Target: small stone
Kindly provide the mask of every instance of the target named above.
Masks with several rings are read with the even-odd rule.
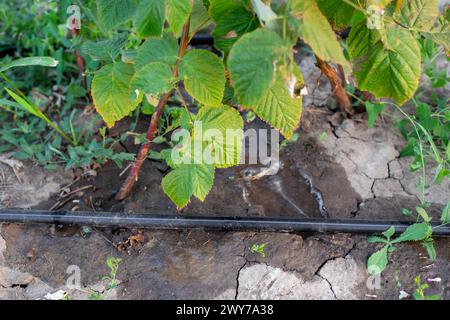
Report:
[[[41,279],[34,278],[32,282],[26,287],[24,294],[25,298],[30,300],[43,299],[48,293],[53,291],[54,289],[47,284],[40,280]]]
[[[388,198],[394,197],[400,195],[404,196],[408,196],[408,194],[404,192],[403,188],[398,180],[390,179],[383,179],[381,180],[377,180],[374,182],[373,191],[375,197]]]
[[[274,268],[264,264],[256,264],[242,269],[239,278],[238,299],[243,299],[260,300],[271,299],[276,300],[281,299],[285,300],[289,299],[312,300],[330,300],[335,298],[333,293],[328,283],[322,278],[315,276],[309,281],[305,281],[298,273],[284,271],[279,268]]]
[[[4,288],[0,287],[0,300],[25,300],[25,298],[23,295],[23,289],[19,287],[9,288]]]
[[[14,286],[27,286],[33,281],[34,277],[31,275],[27,273],[21,273],[23,272],[13,270],[3,266],[0,266],[0,284],[1,286],[6,288]]]
[[[368,276],[364,266],[358,265],[352,256],[348,255],[347,257],[334,259],[329,261],[323,266],[319,272],[319,275],[328,281],[332,287],[337,299],[344,299],[346,300],[361,299],[361,291],[357,289],[360,285],[366,282]]]
[[[404,176],[402,168],[398,160],[394,160],[389,163],[389,168],[390,178],[399,179],[403,179]]]

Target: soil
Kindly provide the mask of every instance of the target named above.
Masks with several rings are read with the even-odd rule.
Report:
[[[87,298],[88,289],[104,292],[107,284],[100,279],[109,272],[105,264],[107,258],[113,256],[122,258],[117,277],[121,284],[107,294],[110,299],[212,299],[216,298],[237,299],[293,298],[308,299],[396,299],[410,296],[414,289],[414,277],[419,274],[430,286],[429,293],[437,293],[450,300],[450,243],[448,239],[436,239],[437,261],[429,261],[423,248],[416,244],[400,244],[390,256],[387,269],[380,278],[369,277],[366,270],[367,257],[379,247],[368,243],[365,237],[346,234],[296,234],[189,231],[157,231],[117,228],[90,229],[65,226],[40,226],[5,224],[0,226],[0,298],[28,299],[43,298],[46,294],[65,291],[73,298]],[[326,80],[322,78],[316,87],[320,74],[309,57],[304,57],[300,66],[304,74],[309,94],[304,98],[304,112],[298,140],[281,149],[280,170],[277,175],[252,180],[247,177],[260,171],[262,166],[242,165],[234,168],[217,170],[214,186],[204,203],[194,199],[183,211],[178,211],[162,191],[160,183],[168,168],[160,161],[146,161],[132,195],[122,202],[115,201],[114,196],[125,176],[112,162],[93,172],[79,174],[46,172],[26,162],[15,171],[8,164],[0,163],[3,180],[0,190],[0,207],[56,208],[75,211],[87,210],[181,215],[262,216],[295,216],[371,219],[407,219],[401,215],[401,208],[414,209],[423,195],[416,190],[417,176],[409,171],[409,159],[398,158],[404,143],[392,123],[398,115],[391,109],[392,118],[382,118],[374,128],[368,129],[365,115],[359,114],[348,120],[327,108],[333,104]],[[441,185],[431,187],[424,196],[431,202],[430,214],[437,218],[450,197],[450,183],[447,179]],[[82,289],[67,288],[67,267],[77,265],[81,271]],[[265,256],[250,251],[251,245],[265,243]],[[133,152],[138,148],[130,140],[121,147]],[[256,128],[267,128],[264,123],[256,120],[246,126]],[[428,169],[427,181],[431,181],[433,171]]]

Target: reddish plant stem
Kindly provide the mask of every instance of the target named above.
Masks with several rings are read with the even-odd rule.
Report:
[[[340,107],[346,114],[351,115],[352,113],[352,105],[350,100],[343,86],[342,80],[340,76],[338,75],[336,70],[329,64],[325,61],[316,56],[317,63],[316,64],[319,69],[326,75],[330,82],[332,86],[334,94]]]
[[[140,170],[144,162],[147,158],[147,155],[150,149],[151,142],[154,138],[157,130],[158,121],[167,102],[172,94],[173,90],[163,95],[159,102],[155,112],[153,114],[151,120],[150,125],[147,132],[146,137],[147,142],[141,145],[140,149],[138,153],[135,161],[127,178],[123,184],[120,190],[116,195],[116,200],[122,200],[126,198],[129,194],[133,186],[137,180],[139,175]]]
[[[153,114],[151,120],[146,136],[147,143],[142,144],[128,176],[117,194],[116,193],[115,199],[119,201],[123,200],[129,196],[134,185],[138,179],[141,168],[146,159],[157,130],[158,121],[162,114],[165,106],[174,91],[173,88],[172,90],[164,94],[159,101],[156,110]],[[190,18],[184,26],[178,57],[179,58],[173,72],[175,78],[178,76],[178,63],[184,55],[187,49],[189,41],[189,32]]]
[[[84,58],[80,55],[78,51],[75,51],[76,62],[82,76],[82,84],[85,90],[87,90],[87,83],[85,71],[86,67],[85,66],[85,62]],[[73,38],[75,38],[79,36],[79,29],[71,29],[71,34]]]

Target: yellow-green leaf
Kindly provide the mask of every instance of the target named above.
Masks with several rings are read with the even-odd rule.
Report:
[[[186,23],[193,8],[193,0],[166,0],[166,18],[175,36],[178,36],[181,32],[184,24]]]
[[[363,59],[356,60],[354,64],[355,75],[359,89],[371,92],[378,98],[390,98],[394,99],[396,103],[401,105],[407,100],[411,98],[417,90],[421,73],[421,54],[416,38],[407,30],[392,28],[387,28],[385,38],[386,43],[381,40],[372,46]]]
[[[109,127],[113,127],[115,123],[123,118],[136,108],[136,104],[132,97],[131,82],[134,72],[133,66],[122,62],[118,62],[105,66],[95,73],[92,83],[91,91],[96,109]]]
[[[216,107],[220,105],[222,101],[224,93],[226,79],[225,78],[225,69],[222,60],[209,51],[196,49],[198,50],[190,50],[183,58],[179,66],[180,75],[184,81],[184,84],[187,92],[194,98],[200,102],[208,106],[212,106]]]
[[[279,58],[283,45],[281,38],[275,32],[264,29],[258,29],[243,36],[235,43],[230,52],[228,62],[232,83],[236,93],[239,103],[247,107],[253,107],[257,105],[263,96],[265,96],[274,79],[275,69],[275,61]]]

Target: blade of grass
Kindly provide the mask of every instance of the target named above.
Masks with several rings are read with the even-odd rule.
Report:
[[[71,144],[76,145],[76,143],[70,138],[53,122],[44,114],[42,112],[34,103],[30,103],[29,99],[25,99],[20,96],[9,89],[8,88],[4,88],[13,99],[22,107],[27,111],[33,115],[47,122],[57,133],[61,135],[61,137]]]
[[[3,72],[11,68],[15,67],[32,66],[36,65],[41,66],[51,67],[55,67],[58,65],[58,61],[51,57],[29,57],[25,58],[21,58],[13,61],[0,68],[0,72]]]

